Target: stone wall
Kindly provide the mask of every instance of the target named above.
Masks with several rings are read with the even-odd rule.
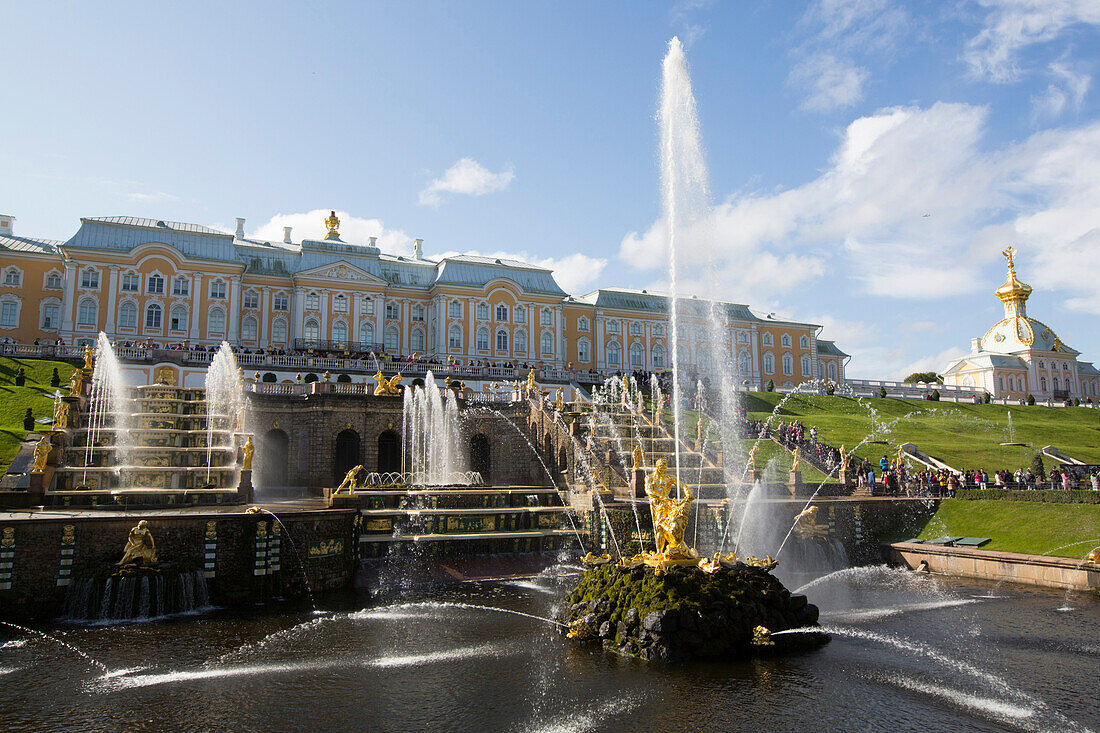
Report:
[[[61,518],[43,516],[11,518],[0,515],[0,577],[0,618],[53,617],[61,613],[67,588],[77,579],[103,573],[121,558],[128,534],[141,518],[146,520],[155,542],[159,561],[183,569],[204,571],[214,604],[262,601],[270,597],[316,594],[349,584],[357,564],[354,511],[308,511],[279,514],[285,529],[272,530],[273,520],[269,513],[249,514],[240,511],[190,512],[184,515],[149,512],[119,514],[88,510]],[[308,589],[303,567],[308,571]]]
[[[923,563],[928,572],[998,581],[1007,581],[1049,587],[1084,591],[1100,589],[1100,567],[1072,559],[982,550],[974,548],[937,546],[924,544],[898,542],[887,546],[885,554],[890,562],[915,569]]]

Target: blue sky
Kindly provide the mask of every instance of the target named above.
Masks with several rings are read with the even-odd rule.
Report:
[[[83,216],[138,215],[233,228],[233,217],[246,217],[248,233],[280,239],[282,225],[294,225],[296,238],[321,233],[320,210],[342,211],[346,240],[377,236],[385,249],[404,254],[421,237],[428,255],[459,251],[510,254],[555,267],[564,286],[578,293],[602,286],[659,287],[665,276],[655,118],[661,59],[673,34],[686,40],[714,204],[690,263],[722,282],[722,297],[822,325],[852,357],[850,376],[898,377],[919,368],[940,369],[1000,316],[992,292],[1005,277],[1000,249],[1017,246],[1020,276],[1036,288],[1029,309],[1088,359],[1100,358],[1100,118],[1094,79],[1100,63],[1100,0],[912,2],[706,2],[672,3],[369,3],[13,4],[6,8],[1,57],[5,114],[0,115],[0,210],[16,216],[19,234],[66,239]]]

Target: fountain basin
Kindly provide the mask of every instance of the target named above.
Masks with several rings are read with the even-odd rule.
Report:
[[[739,563],[708,573],[695,566],[673,567],[663,574],[644,566],[629,568],[609,564],[589,567],[577,587],[570,593],[561,620],[568,628],[570,637],[582,642],[599,643],[616,651],[650,661],[674,661],[701,658],[733,659],[801,651],[818,647],[829,640],[829,635],[817,629],[818,609],[803,596],[791,594],[767,569]],[[776,634],[798,628],[804,633]]]

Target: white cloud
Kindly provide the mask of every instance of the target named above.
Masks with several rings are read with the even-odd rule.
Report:
[[[965,355],[967,351],[957,347],[951,347],[937,354],[920,358],[902,366],[887,371],[886,379],[895,380],[901,380],[913,373],[926,372],[934,372],[941,375],[952,361]]]
[[[1046,90],[1032,98],[1033,118],[1036,122],[1043,118],[1058,119],[1069,105],[1076,111],[1080,111],[1082,104],[1091,84],[1091,75],[1071,68],[1064,62],[1056,62],[1049,65],[1052,80]]]
[[[142,203],[162,203],[174,201],[178,201],[179,197],[169,193],[163,192],[144,193],[140,192],[127,193],[127,198],[132,201]]]
[[[1017,59],[1020,51],[1029,46],[1049,42],[1057,38],[1065,29],[1078,24],[1100,25],[1100,4],[1094,0],[980,0],[981,5],[989,9],[982,30],[968,42],[964,57],[974,75],[1002,83],[1015,81],[1021,74]]]
[[[790,74],[790,82],[805,89],[808,95],[801,105],[803,109],[816,112],[826,112],[853,105],[863,98],[863,90],[869,75],[866,69],[855,65],[847,59],[839,59],[831,54],[824,53],[812,55],[797,64]]]
[[[411,255],[413,238],[400,229],[387,229],[381,220],[357,217],[339,209],[336,213],[340,221],[339,231],[342,241],[366,245],[369,237],[377,237],[376,245],[386,253],[397,255]],[[317,209],[304,213],[278,214],[251,231],[250,238],[269,241],[283,241],[283,227],[292,226],[292,241],[299,242],[304,239],[323,239],[328,230],[323,221],[329,216],[330,210]],[[214,227],[230,232],[234,231],[222,225]]]
[[[471,158],[461,158],[445,171],[443,175],[432,180],[419,194],[419,205],[436,206],[443,202],[444,194],[479,196],[505,189],[514,178],[514,171],[510,165],[498,173],[493,173]]]

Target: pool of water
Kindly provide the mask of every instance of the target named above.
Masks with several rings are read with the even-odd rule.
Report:
[[[1093,629],[1100,614],[1100,597],[1071,593],[1066,611],[1062,592],[921,576],[880,567],[845,571],[815,582],[804,590],[822,608],[822,624],[835,634],[832,643],[804,656],[739,662],[657,666],[570,644],[546,621],[576,578],[573,568],[563,566],[536,579],[473,582],[371,598],[355,593],[320,598],[321,611],[259,606],[249,615],[215,610],[197,617],[88,627],[59,625],[37,627],[88,654],[111,671],[107,674],[58,643],[9,628],[0,628],[0,730],[69,731],[424,730],[564,731],[765,730],[1100,730],[1096,672],[1100,648]]]

